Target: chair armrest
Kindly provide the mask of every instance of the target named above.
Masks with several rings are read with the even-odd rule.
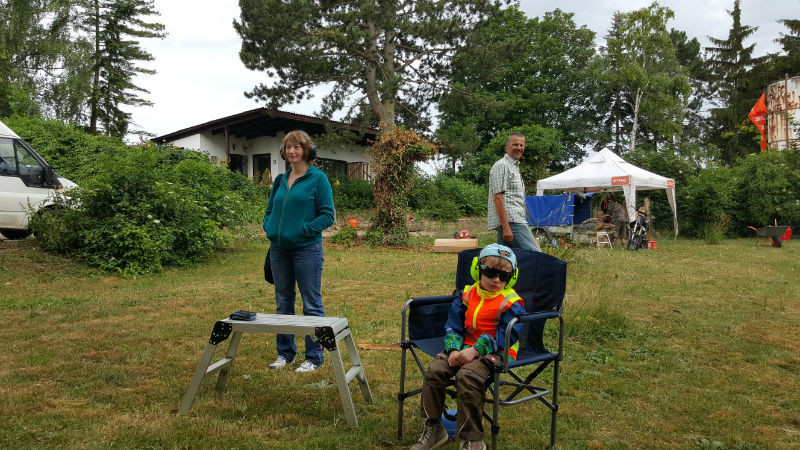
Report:
[[[528,322],[536,320],[545,319],[554,319],[560,317],[561,313],[557,311],[545,311],[543,312],[539,312],[523,314],[518,317],[518,321],[523,322]]]
[[[417,306],[452,302],[454,296],[453,295],[437,296],[414,297],[408,300],[406,307],[410,304]]]
[[[564,321],[561,311],[542,311],[544,312],[539,312],[523,314],[516,317],[509,322],[506,332],[504,347],[504,349],[501,353],[503,357],[502,371],[507,373],[508,369],[509,360],[510,334],[513,327],[517,322],[521,322],[525,323],[543,319],[559,319],[558,348],[558,354],[561,355],[563,351]]]

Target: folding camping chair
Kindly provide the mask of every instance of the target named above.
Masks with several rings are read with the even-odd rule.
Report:
[[[550,448],[555,446],[559,366],[563,353],[564,324],[562,314],[566,280],[566,263],[547,254],[514,248],[520,273],[514,289],[523,299],[527,313],[516,320],[525,322],[516,361],[509,361],[507,349],[502,358],[503,364],[496,367],[492,383],[489,387],[485,409],[492,405],[491,416],[484,410],[483,415],[491,425],[493,450],[497,448],[497,435],[499,431],[499,407],[514,405],[531,400],[537,399],[551,411]],[[433,357],[444,349],[444,328],[453,294],[445,296],[427,297],[416,297],[407,301],[402,312],[401,339],[402,346],[398,417],[398,439],[402,439],[404,400],[421,393],[421,387],[406,390],[406,363],[408,353],[412,356],[423,377],[428,365],[423,363],[419,351]],[[478,255],[481,249],[469,249],[459,253],[454,294],[462,292],[465,285],[474,283],[469,269],[474,257]],[[545,322],[550,319],[558,319],[558,352],[550,352],[544,347],[543,338]],[[553,371],[552,388],[537,386],[532,381],[552,364]],[[532,369],[527,375],[522,374],[521,369]],[[509,323],[509,338],[511,328],[516,322]],[[506,342],[503,348],[508,349],[511,343]],[[451,396],[456,394],[452,389]]]

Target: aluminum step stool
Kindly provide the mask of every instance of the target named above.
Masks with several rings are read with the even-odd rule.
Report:
[[[608,232],[602,231],[598,231],[596,237],[597,241],[595,246],[599,249],[601,245],[608,245],[608,247],[613,249],[613,247]]]
[[[352,427],[357,427],[358,423],[349,387],[349,383],[355,378],[358,382],[364,399],[368,403],[372,403],[372,395],[346,318],[266,314],[258,313],[254,321],[240,321],[227,318],[216,322],[207,346],[201,358],[188,389],[182,400],[178,415],[186,415],[192,406],[202,381],[215,373],[219,372],[216,388],[218,392],[224,392],[243,333],[265,333],[307,335],[314,336],[326,350],[330,351],[329,357],[335,373],[336,381],[347,422]],[[211,364],[217,345],[226,340],[232,334],[225,357]],[[351,368],[345,372],[339,346],[339,341],[344,341],[351,364]]]

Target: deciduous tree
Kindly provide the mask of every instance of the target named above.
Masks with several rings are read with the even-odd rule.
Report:
[[[685,70],[678,62],[666,23],[675,16],[670,9],[654,3],[648,7],[627,13],[617,13],[603,53],[605,57],[605,82],[613,89],[619,89],[614,98],[625,105],[614,105],[618,112],[629,110],[630,127],[627,137],[628,152],[636,147],[641,125],[646,127],[660,142],[671,142],[680,133],[683,119],[683,107],[691,90]]]
[[[578,28],[572,19],[573,14],[556,9],[539,18],[528,19],[517,7],[511,7],[478,26],[454,59],[451,86],[440,103],[441,123],[438,134],[446,145],[448,154],[455,160],[484,146],[502,131],[512,127],[533,124],[560,130],[567,159],[580,159],[586,146],[593,146],[596,142],[598,127],[596,109],[592,100],[596,83],[590,72],[590,61],[594,54],[594,33],[584,26]]]

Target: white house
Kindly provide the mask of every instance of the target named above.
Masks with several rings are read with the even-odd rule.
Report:
[[[369,140],[377,139],[378,130],[360,127],[299,114],[259,108],[214,120],[153,138],[151,142],[189,149],[208,154],[211,161],[218,165],[227,162],[230,169],[239,172],[248,177],[261,176],[268,172],[271,177],[287,170],[287,165],[280,155],[281,142],[287,132],[300,129],[314,137],[326,133],[325,125],[331,125],[351,131],[355,140],[353,144],[317,145],[316,165],[331,175],[346,175],[352,179],[371,180],[369,159],[365,152]]]

